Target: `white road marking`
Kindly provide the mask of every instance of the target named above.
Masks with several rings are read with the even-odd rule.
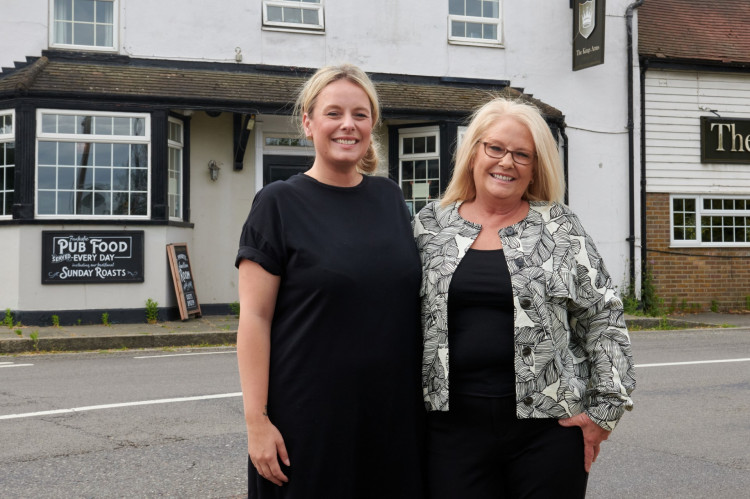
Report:
[[[33,364],[22,364],[4,363],[0,363],[0,368],[19,367],[33,366]]]
[[[159,404],[198,401],[224,398],[239,397],[243,396],[241,392],[188,397],[162,399],[109,404],[63,409],[43,411],[27,413],[0,415],[0,420],[4,420],[44,416],[97,410],[138,406]]]
[[[159,355],[141,356],[137,356],[133,359],[142,359],[161,358],[170,357],[189,356],[202,355],[225,354],[229,353],[236,354],[236,350],[231,351],[226,351],[204,352],[187,353],[179,354],[169,354]]]
[[[649,367],[675,366],[686,365],[709,364],[717,363],[740,362],[745,362],[750,361],[750,358],[740,358],[736,359],[727,359],[715,360],[695,361],[677,362],[663,363],[639,364],[634,365],[636,368]]]

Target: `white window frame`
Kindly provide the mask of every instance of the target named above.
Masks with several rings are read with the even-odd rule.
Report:
[[[179,221],[183,221],[184,209],[184,194],[183,190],[184,182],[184,122],[175,118],[170,117],[167,124],[173,124],[179,126],[179,140],[171,140],[169,130],[167,134],[168,150],[167,180],[168,186],[168,208],[170,220]],[[177,162],[173,161],[173,151],[179,155]],[[173,182],[173,172],[176,172],[177,179]],[[175,203],[177,208],[175,211]]]
[[[398,140],[398,166],[399,186],[403,187],[403,182],[411,180],[418,180],[416,179],[404,179],[402,165],[403,161],[426,161],[438,159],[438,172],[437,181],[441,183],[440,174],[441,158],[440,153],[441,149],[440,144],[440,131],[439,126],[429,126],[427,127],[403,128],[399,129]],[[403,148],[403,139],[408,138],[416,138],[419,137],[435,137],[435,152],[417,153],[404,153]],[[414,199],[425,199],[421,196],[415,197],[413,191],[411,197],[405,197],[406,202],[412,215],[416,215],[418,210],[414,204]],[[438,198],[430,198],[428,193],[427,202]],[[439,183],[437,192],[441,191]],[[429,174],[424,179],[430,179]]]
[[[750,195],[715,195],[711,194],[701,195],[689,195],[673,194],[670,195],[669,208],[670,246],[675,247],[750,247],[750,240],[746,242],[715,242],[711,241],[707,242],[703,242],[702,237],[702,217],[710,216],[731,217],[750,217]],[[694,200],[696,208],[695,213],[696,222],[695,226],[696,240],[676,240],[674,237],[674,202],[676,199],[687,200]],[[704,199],[729,199],[736,200],[740,199],[746,201],[746,209],[739,210],[708,209],[703,207]]]
[[[9,213],[4,213],[5,203],[5,196],[9,195],[14,195],[14,189],[7,189],[5,181],[5,172],[7,165],[0,165],[0,219],[8,219],[12,218],[12,211]],[[11,116],[11,133],[0,133],[0,144],[13,143],[15,146],[15,112],[12,108],[11,110],[0,110],[0,118],[7,116]],[[13,167],[15,173],[15,161]]]
[[[151,178],[152,174],[151,155],[151,132],[150,113],[134,113],[49,109],[38,109],[36,115],[35,168],[35,217],[39,219],[66,219],[89,220],[145,220],[151,218]],[[146,144],[146,167],[147,171],[146,186],[146,215],[123,215],[119,214],[105,215],[93,214],[89,215],[70,213],[72,214],[39,214],[39,195],[40,191],[39,172],[39,141],[70,142],[75,143],[84,142],[122,144]],[[144,132],[142,136],[122,135],[108,135],[53,133],[43,132],[43,118],[45,114],[80,116],[107,116],[127,118],[140,118],[144,120]],[[42,189],[46,191],[51,189]],[[128,192],[132,192],[129,188]]]
[[[324,0],[319,0],[316,2],[312,2],[300,0],[263,0],[262,5],[263,25],[264,29],[287,31],[324,32],[325,28],[324,11]],[[314,10],[318,11],[319,24],[311,24],[292,22],[275,21],[269,20],[268,11],[268,7],[290,8],[304,10]]]
[[[448,15],[447,27],[449,43],[459,45],[465,45],[486,46],[499,48],[503,48],[503,28],[502,21],[503,17],[502,6],[502,1],[498,0],[498,17],[481,17],[451,14]],[[497,38],[493,39],[475,38],[463,36],[454,36],[452,29],[453,22],[459,22],[476,23],[484,25],[496,25]]]
[[[49,48],[55,48],[107,52],[114,52],[118,50],[119,44],[119,6],[120,0],[95,0],[102,2],[109,1],[113,4],[112,35],[112,46],[106,46],[71,44],[59,43],[55,42],[55,29],[56,25],[55,12],[55,4],[57,0],[49,0]],[[93,36],[96,38],[96,31]]]

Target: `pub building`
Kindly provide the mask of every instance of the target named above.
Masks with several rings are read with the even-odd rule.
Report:
[[[722,2],[685,2],[678,0],[648,0],[639,8],[638,31],[642,92],[643,176],[645,180],[643,191],[643,256],[657,293],[667,308],[677,312],[750,310],[750,30],[750,3],[744,0],[729,0]]]

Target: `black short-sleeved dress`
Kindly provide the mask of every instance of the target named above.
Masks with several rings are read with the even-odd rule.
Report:
[[[251,465],[249,472],[249,497],[352,499],[369,498],[422,498],[423,407],[420,374],[422,341],[419,326],[418,291],[422,272],[411,230],[410,219],[399,187],[387,178],[365,176],[359,185],[349,188],[329,186],[300,173],[287,180],[272,183],[258,192],[242,232],[236,265],[243,259],[255,261],[270,273],[282,276],[272,325],[268,414],[283,435],[292,467],[281,466],[290,481],[280,488],[259,476]]]

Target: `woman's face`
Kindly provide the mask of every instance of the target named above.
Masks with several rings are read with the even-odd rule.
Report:
[[[486,131],[478,144],[475,156],[472,162],[473,178],[476,189],[476,201],[493,205],[520,202],[532,179],[536,161],[535,146],[531,133],[527,127],[511,117],[502,117]],[[499,159],[488,156],[485,151],[484,141],[489,143],[488,147],[493,147],[496,151],[499,146],[509,151],[503,158]],[[533,159],[527,166],[514,161],[512,151],[519,158],[522,154]]]
[[[306,135],[312,138],[316,153],[316,163],[339,170],[353,168],[366,153],[370,143],[373,124],[370,99],[362,88],[349,80],[341,79],[329,84],[319,93],[312,112],[303,114],[303,124]]]

